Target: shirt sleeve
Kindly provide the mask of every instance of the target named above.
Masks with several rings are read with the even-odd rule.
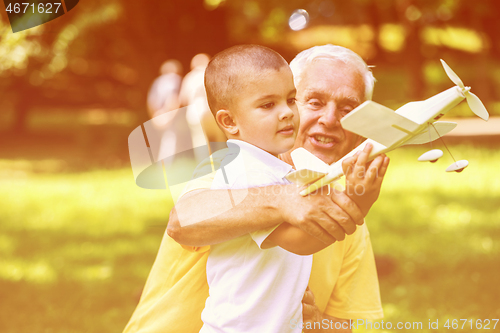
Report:
[[[261,249],[262,249],[262,244],[267,238],[279,225],[276,225],[276,226],[265,229],[260,230],[253,232],[249,233],[252,238]],[[275,247],[276,245],[272,246]]]
[[[363,227],[356,231],[357,237],[354,238],[346,252],[340,271],[339,277],[325,310],[324,313],[333,317],[345,319],[368,319],[373,320],[383,318],[383,312],[381,303],[379,287],[377,274],[373,252],[368,230],[365,223]]]
[[[226,156],[223,154],[219,154],[219,159],[216,156],[212,161],[204,161],[196,168],[194,175],[195,179],[191,180],[181,195],[182,196],[190,191],[202,189],[216,189],[227,188],[222,179],[221,171],[213,172],[207,174],[207,169],[210,163],[217,168],[220,164],[220,158]],[[273,175],[262,171],[252,171],[235,176],[231,181],[231,189],[243,189],[253,187],[261,187],[278,184],[280,183]],[[277,226],[249,233],[250,235],[260,248],[265,240],[277,227]],[[184,249],[194,252],[204,252],[209,250],[210,246],[197,247],[182,245]],[[200,173],[205,175],[198,178],[195,177]]]

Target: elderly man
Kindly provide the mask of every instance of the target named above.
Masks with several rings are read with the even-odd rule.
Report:
[[[363,222],[363,214],[346,193],[336,191],[331,195],[317,194],[302,198],[294,185],[283,185],[232,191],[234,202],[240,202],[230,210],[222,204],[227,197],[227,190],[210,190],[213,174],[191,182],[171,213],[168,229],[149,277],[138,307],[124,332],[198,332],[202,325],[200,317],[208,291],[205,268],[210,244],[215,244],[258,230],[275,226],[285,222],[298,227],[328,244],[335,243],[313,255],[313,265],[308,289],[304,295],[303,308],[304,321],[313,321],[321,324],[316,326],[317,332],[325,331],[350,332],[349,319],[377,319],[382,317],[382,311],[375,265],[367,227]],[[340,119],[372,95],[374,78],[363,60],[350,50],[338,46],[327,45],[304,50],[291,63],[297,90],[297,102],[301,118],[299,131],[294,148],[303,147],[328,163],[333,163],[361,143],[362,138],[341,128]],[[285,161],[292,164],[289,152],[280,157]],[[385,158],[382,168],[387,169],[388,158]],[[289,323],[294,326],[304,323]],[[177,245],[172,238],[184,246]]]

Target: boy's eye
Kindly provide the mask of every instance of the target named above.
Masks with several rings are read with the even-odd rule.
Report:
[[[260,106],[260,108],[265,109],[269,109],[273,107],[274,105],[274,103],[272,102],[268,102],[270,103],[266,103]]]
[[[291,104],[295,104],[296,103],[296,99],[295,98],[291,98],[287,100],[287,103],[291,105]]]

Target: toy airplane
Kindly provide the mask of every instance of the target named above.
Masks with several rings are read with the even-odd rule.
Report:
[[[287,175],[287,179],[300,185],[312,184],[300,193],[304,196],[331,183],[343,176],[342,161],[363,150],[368,141],[374,146],[367,161],[373,160],[377,156],[405,145],[416,144],[421,144],[434,141],[449,132],[456,127],[457,123],[437,121],[446,113],[465,99],[473,112],[484,120],[488,120],[489,114],[480,99],[470,91],[470,87],[465,87],[461,80],[445,62],[440,60],[448,77],[457,85],[424,101],[407,103],[395,111],[372,101],[366,101],[341,119],[341,124],[344,129],[368,138],[368,139],[334,164],[328,165],[303,148],[299,148],[290,153],[297,170]],[[434,162],[443,155],[442,150],[434,149],[421,155],[418,160]],[[468,165],[468,161],[461,160],[455,162],[446,169],[447,172],[455,171],[460,173]]]

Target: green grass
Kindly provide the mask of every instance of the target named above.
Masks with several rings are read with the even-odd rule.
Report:
[[[144,190],[136,187],[130,168],[76,172],[70,172],[56,160],[37,161],[13,159],[0,161],[0,333],[121,332],[131,315],[155,257],[167,222],[171,202],[167,191]],[[500,236],[500,178],[497,173],[500,153],[496,147],[482,148],[461,145],[450,147],[456,157],[469,159],[471,165],[461,174],[443,172],[452,161],[448,154],[435,164],[416,162],[416,158],[428,148],[422,147],[401,149],[390,154],[392,160],[380,198],[367,218],[379,267],[382,298],[387,322],[423,322],[426,333],[429,320],[439,319],[441,332],[446,319],[500,318],[499,260],[500,246],[497,240]]]
[[[427,328],[429,321],[439,320],[440,331],[444,331],[443,326],[447,319],[485,319],[500,318],[499,260],[500,248],[500,179],[496,162],[500,161],[500,153],[497,149],[463,145],[450,147],[457,159],[468,159],[471,165],[461,173],[445,173],[444,169],[454,161],[447,154],[435,164],[416,162],[417,157],[426,150],[422,147],[400,149],[389,154],[392,160],[383,188],[381,196],[367,217],[374,249],[378,260],[382,298],[385,314],[385,321],[396,322],[423,322],[423,332],[433,332]],[[381,332],[380,328],[371,332]]]
[[[0,288],[1,292],[0,313],[0,332],[121,332],[135,307],[146,277],[152,265],[167,223],[171,202],[166,191],[142,190],[135,185],[131,169],[94,171],[72,174],[38,174],[8,169],[14,163],[4,160],[2,173],[0,177]]]

